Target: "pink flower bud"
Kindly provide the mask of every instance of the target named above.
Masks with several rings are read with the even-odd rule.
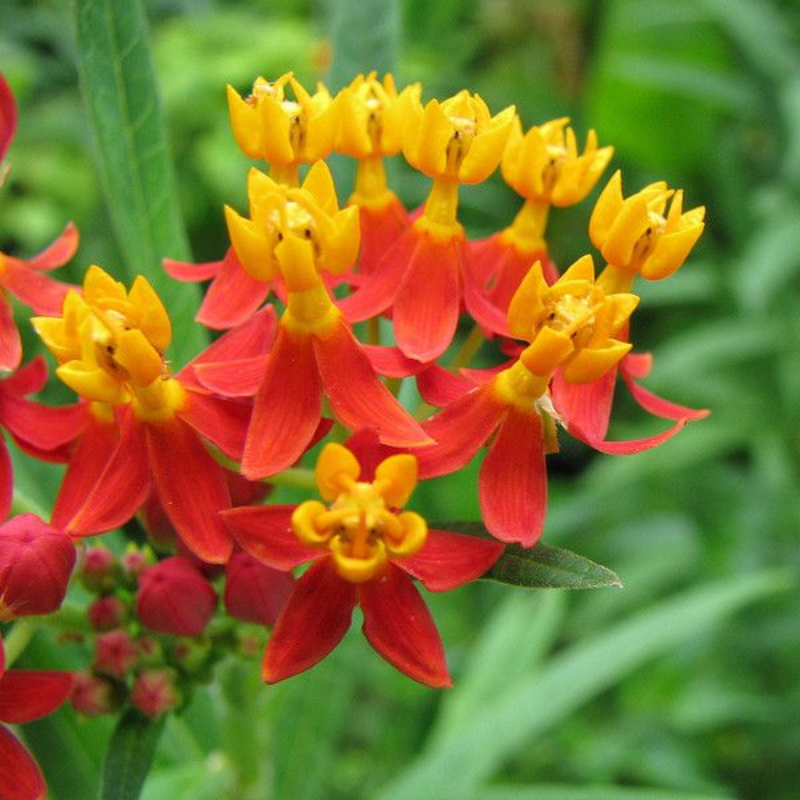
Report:
[[[139,660],[139,653],[136,645],[127,632],[121,629],[99,634],[95,642],[95,657],[93,668],[97,672],[123,681]]]
[[[176,672],[171,668],[148,669],[138,675],[130,693],[129,700],[132,705],[150,718],[155,718],[177,707],[181,701],[180,693],[176,686]]]
[[[124,576],[127,578],[129,583],[135,583],[143,571],[151,565],[146,554],[139,550],[132,550],[127,552],[121,557],[120,562]]]
[[[86,548],[80,563],[79,573],[84,586],[90,591],[101,593],[108,593],[115,588],[117,581],[118,564],[115,556],[108,548],[100,546]]]
[[[294,580],[289,574],[280,572],[265,565],[245,553],[239,552],[233,555],[227,566],[224,601],[227,612],[230,616],[243,621],[273,626],[293,588]]]
[[[91,673],[75,673],[73,679],[70,701],[77,712],[85,716],[94,716],[112,713],[118,709],[120,705],[121,685]]]
[[[98,598],[92,602],[87,609],[87,617],[93,629],[97,631],[108,631],[120,627],[125,621],[127,617],[127,606],[119,598],[112,596]]]
[[[0,621],[8,621],[18,616],[48,614],[58,609],[62,603],[75,560],[75,549],[70,537],[64,532],[49,526],[33,514],[26,513],[18,516],[0,526]]]
[[[143,572],[140,578],[136,606],[138,617],[145,626],[160,633],[190,636],[199,635],[213,615],[217,604],[217,598],[213,588],[195,565],[187,558],[176,556],[168,558]]]

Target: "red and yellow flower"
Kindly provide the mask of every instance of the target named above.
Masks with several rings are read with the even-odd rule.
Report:
[[[271,684],[311,668],[337,646],[349,628],[353,610],[358,604],[364,613],[364,634],[380,655],[411,678],[434,687],[447,687],[451,683],[439,634],[411,578],[417,578],[431,591],[446,591],[482,576],[501,555],[503,548],[495,542],[429,529],[424,519],[414,512],[397,510],[406,504],[417,483],[416,458],[406,454],[392,455],[378,465],[371,480],[366,480],[355,454],[340,444],[327,444],[320,454],[315,473],[322,501],[308,501],[298,506],[242,507],[222,514],[235,538],[248,553],[270,567],[287,571],[309,562],[313,564],[298,581],[274,628],[264,655],[262,677]]]

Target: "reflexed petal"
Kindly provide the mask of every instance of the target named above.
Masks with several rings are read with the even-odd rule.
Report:
[[[52,515],[51,522],[54,527],[65,528],[82,507],[97,485],[119,442],[119,436],[116,424],[97,421],[89,414],[89,420],[83,434],[80,438],[62,482]]]
[[[598,380],[587,384],[574,384],[566,381],[561,370],[556,371],[551,384],[551,392],[554,405],[560,415],[570,424],[574,424],[591,436],[601,439],[605,437],[609,424],[615,391],[617,369],[613,368]]]
[[[168,275],[176,280],[184,282],[197,282],[210,280],[217,275],[221,268],[223,263],[222,259],[216,261],[200,263],[195,263],[179,261],[167,258],[163,258],[162,264]]]
[[[434,446],[416,451],[421,478],[429,478],[450,473],[466,465],[489,438],[506,413],[507,408],[495,399],[490,386],[470,392],[434,416],[424,424],[425,431],[438,443]]]
[[[66,226],[60,236],[50,245],[41,252],[27,261],[32,268],[42,270],[51,270],[63,265],[73,257],[78,247],[79,241],[79,234],[75,225],[70,222]]]
[[[273,627],[294,587],[294,580],[290,575],[273,569],[244,553],[234,553],[226,569],[226,576],[224,592],[224,603],[228,615],[240,620]]]
[[[86,426],[88,410],[85,404],[80,403],[59,407],[48,407],[21,397],[6,394],[0,401],[2,421],[20,447],[30,454],[44,459],[60,461],[68,458],[68,445],[76,440]]]
[[[299,580],[272,632],[265,651],[262,667],[262,679],[268,683],[274,683],[302,672],[315,665],[337,646],[349,629],[356,598],[355,585],[339,577],[328,558],[311,567]]]
[[[697,420],[707,417],[711,412],[706,409],[693,409],[664,399],[636,383],[630,376],[627,370],[623,369],[621,374],[633,398],[643,409],[656,416],[671,420]]]
[[[5,441],[0,436],[0,520],[4,520],[10,512],[13,496],[13,467]]]
[[[367,345],[362,344],[361,349],[366,353],[374,370],[381,376],[393,378],[402,378],[414,375],[425,369],[426,365],[407,357],[396,347],[389,346]]]
[[[14,95],[2,74],[0,74],[0,162],[2,162],[15,135],[17,128],[18,115]]]
[[[195,319],[207,327],[214,329],[228,329],[247,322],[259,308],[269,293],[271,284],[254,278],[245,271],[238,260],[233,249],[229,248],[221,267],[208,289]]]
[[[83,494],[82,498],[70,496],[68,502],[71,507],[78,509],[77,513],[65,527],[69,533],[80,536],[106,532],[123,524],[132,518],[147,498],[151,483],[145,432],[141,423],[129,412],[122,420],[119,442],[98,477],[91,492]],[[70,493],[88,488],[75,480],[69,487]],[[74,457],[74,464],[81,452],[82,440]],[[55,522],[58,503],[53,515],[53,526],[62,527]],[[67,486],[66,479],[59,495],[59,501]],[[97,464],[91,466],[96,469]]]
[[[359,600],[364,616],[363,631],[369,642],[383,658],[402,672],[420,683],[436,688],[446,688],[452,685],[446,662],[442,642],[428,609],[411,579],[391,562],[381,577],[359,585]]]
[[[438,243],[431,234],[421,234],[406,269],[394,302],[393,313],[396,340],[399,348],[407,356],[423,362],[430,362],[443,353],[451,343],[458,323],[461,297],[461,281],[462,261],[466,254],[466,242],[462,234]]]
[[[61,706],[69,694],[72,683],[71,673],[52,671],[12,670],[4,673],[0,681],[0,721],[12,724],[26,723],[47,716]]]
[[[295,506],[278,505],[276,506],[245,506],[223,511],[221,517],[238,544],[249,554],[266,565],[282,571],[289,571],[300,565],[325,555],[325,551],[314,549],[302,544],[292,530],[291,519]]]
[[[487,572],[504,552],[504,546],[498,542],[463,534],[429,529],[426,541],[422,549],[414,555],[397,561],[397,566],[421,581],[428,591],[448,591],[478,578]]]
[[[267,356],[255,356],[234,361],[200,364],[193,368],[194,374],[201,386],[214,393],[222,396],[231,398],[252,397],[257,393],[265,378],[265,374],[269,360]]]
[[[22,349],[20,337],[14,318],[13,309],[5,292],[0,286],[0,370],[13,371],[19,364],[22,357]]]
[[[466,376],[454,374],[434,363],[429,365],[417,375],[417,385],[420,393],[426,403],[442,408],[451,404],[475,387],[475,382]]]
[[[318,427],[321,415],[322,389],[312,343],[309,337],[291,335],[283,326],[279,326],[278,338],[268,359],[265,373],[257,394],[242,461],[242,474],[251,479],[266,477],[289,467],[305,452]]]
[[[573,423],[566,426],[569,433],[600,452],[613,455],[631,455],[646,451],[659,445],[671,438],[681,430],[689,420],[683,418],[678,420],[674,426],[659,434],[641,439],[622,441],[609,441],[602,438],[592,436]]]
[[[652,354],[648,353],[629,353],[622,362],[620,366],[622,372],[633,378],[642,379],[648,376],[652,368],[653,360]],[[620,332],[617,337],[627,340],[627,335],[623,336]]]
[[[0,394],[28,395],[39,391],[46,385],[48,374],[46,362],[42,356],[37,356],[0,382]]]
[[[180,418],[201,435],[218,447],[226,456],[237,461],[241,459],[252,410],[250,403],[207,395],[197,391],[187,391],[186,402],[179,413]]]
[[[185,544],[198,558],[211,563],[225,563],[231,555],[233,541],[217,513],[230,507],[230,496],[223,468],[215,462],[193,430],[178,418],[167,422],[147,424],[146,428],[149,454],[154,487],[167,515]]]
[[[367,356],[344,321],[340,320],[338,326],[323,338],[314,336],[314,350],[323,386],[333,412],[346,426],[353,430],[363,427],[373,427],[383,443],[398,446],[414,446],[424,444],[430,441],[421,427],[408,413],[380,380],[373,369]]]
[[[47,793],[47,788],[40,770],[34,759],[12,733],[0,724],[0,774],[3,778],[2,800],[45,800]]]
[[[506,542],[517,542],[526,547],[532,547],[542,534],[547,507],[547,480],[543,426],[538,413],[534,411],[526,412],[512,408],[500,428],[496,439],[482,465],[479,477],[479,496],[482,515],[487,528],[494,537]]]
[[[39,314],[50,316],[58,316],[62,313],[63,301],[68,291],[77,287],[55,280],[42,272],[33,270],[24,262],[14,258],[6,257],[5,262],[5,268],[0,281],[5,288],[25,305],[29,307]]]
[[[361,236],[361,249],[358,268],[360,275],[372,275],[383,256],[403,233],[407,224],[407,212],[398,199],[394,196],[392,201],[382,208],[374,209],[363,206],[359,207]]]

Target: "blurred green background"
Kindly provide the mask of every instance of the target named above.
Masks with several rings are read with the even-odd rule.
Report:
[[[339,2],[148,0],[152,47],[175,159],[181,208],[196,261],[218,258],[226,248],[222,203],[244,209],[247,160],[236,148],[226,120],[225,83],[244,90],[258,73],[270,78],[291,69],[308,85],[326,75],[335,89],[357,69],[395,67],[399,84],[421,80],[426,100],[467,88],[480,92],[494,111],[515,102],[526,126],[568,114],[581,140],[590,126],[616,150],[612,168],[622,168],[628,193],[658,178],[685,189],[687,206],[706,205],[708,229],[688,264],[668,282],[643,286],[632,339],[657,357],[648,387],[680,403],[710,408],[713,414],[654,452],[626,458],[603,457],[564,439],[563,453],[550,459],[551,507],[545,538],[615,568],[626,588],[578,594],[528,592],[484,583],[429,599],[447,647],[457,688],[442,695],[413,684],[378,659],[355,630],[331,660],[276,689],[259,685],[257,663],[231,660],[185,714],[169,721],[144,798],[445,798],[455,777],[464,777],[459,797],[511,800],[664,800],[708,797],[795,800],[800,782],[800,612],[797,593],[781,576],[797,577],[800,555],[800,5],[790,0],[427,0]],[[113,271],[119,262],[78,84],[73,20],[70,5],[54,0],[6,0],[0,7],[0,66],[18,95],[21,122],[0,212],[0,250],[22,256],[39,250],[72,218],[81,230],[81,249],[66,274],[76,281],[91,261]],[[81,722],[66,710],[26,731],[58,800],[93,798],[109,720]],[[478,518],[474,464],[457,480],[437,480],[419,489],[415,506],[433,520]],[[482,235],[509,222],[519,202],[497,177],[462,192],[463,217],[472,235]],[[591,248],[585,231],[592,199],[577,208],[552,212],[551,252],[562,267]],[[638,436],[659,428],[620,393],[613,434]],[[396,164],[397,191],[411,207],[422,200],[428,183]],[[736,615],[711,608],[720,591],[739,597]]]

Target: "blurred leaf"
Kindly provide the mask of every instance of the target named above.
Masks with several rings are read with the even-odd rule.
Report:
[[[522,786],[487,787],[480,790],[479,794],[469,796],[463,800],[728,800],[729,795],[688,793],[680,791],[656,789],[645,789],[617,786],[530,785]]]
[[[446,695],[431,734],[431,741],[438,742],[468,726],[475,716],[511,683],[536,666],[550,650],[563,621],[566,604],[565,594],[555,592],[538,593],[516,592],[509,595],[487,621],[462,674],[458,678],[456,687]]]
[[[502,583],[533,588],[591,589],[622,586],[618,576],[613,571],[571,551],[546,545],[540,541],[532,548],[527,549],[516,545],[508,545],[503,555],[484,577]]]
[[[161,297],[170,314],[176,335],[172,345],[173,360],[181,364],[202,347],[203,333],[193,322],[199,294],[194,287],[177,284],[162,270],[161,261],[165,256],[181,259],[189,258],[189,250],[178,207],[173,171],[150,54],[146,20],[141,0],[75,0],[78,62],[82,89],[96,144],[98,163],[117,240],[125,261],[126,271],[115,269],[116,278],[126,278],[128,283],[138,274],[144,274]]]
[[[716,626],[736,610],[763,596],[788,587],[784,573],[761,573],[747,576],[741,575],[670,598],[572,648],[551,661],[547,668],[512,685],[456,736],[449,738],[439,746],[428,749],[378,795],[381,800],[417,800],[433,786],[439,787],[437,799],[462,798],[488,777],[522,745],[574,712],[580,705],[616,683],[649,660],[669,652],[694,636]],[[449,776],[446,788],[441,782],[442,775]]]
[[[166,719],[166,715],[152,721],[136,710],[131,708],[121,716],[109,743],[102,771],[102,783],[100,793],[101,800],[136,800],[140,795],[141,790],[152,763],[158,741]]]
[[[223,769],[208,770],[203,761],[164,769],[153,770],[141,795],[141,800],[216,800],[228,796],[224,792],[230,778],[229,772]]]

